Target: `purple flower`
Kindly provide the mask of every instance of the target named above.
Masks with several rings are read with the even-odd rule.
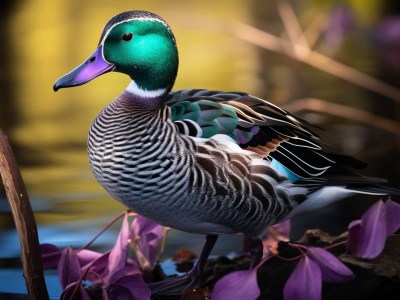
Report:
[[[260,294],[260,292],[257,281],[257,268],[253,268],[255,269],[240,271],[232,272],[226,275],[217,282],[214,287],[211,295],[211,299],[216,300],[223,300],[227,299],[232,300],[241,300],[246,299],[250,300],[257,299]]]
[[[48,243],[40,245],[42,255],[43,269],[57,269],[59,263],[63,252],[63,250],[52,244],[46,244]],[[86,265],[99,258],[102,254],[98,252],[93,251],[86,249],[80,249],[82,250],[75,251],[79,261],[79,265],[82,267]]]
[[[313,300],[317,300],[321,299],[322,281],[339,283],[353,279],[354,275],[350,269],[348,268],[333,255],[325,249],[316,247],[307,247],[298,245],[297,247],[306,251],[289,278],[284,287],[284,296],[285,300],[305,299]]]
[[[121,225],[121,229],[118,236],[115,244],[108,257],[108,271],[110,276],[116,272],[120,269],[125,267],[127,260],[128,256],[129,244],[128,240],[129,238],[129,229],[128,214],[125,214],[123,221]]]
[[[137,215],[131,225],[130,242],[134,250],[136,259],[143,271],[153,270],[156,263],[162,251],[163,243],[165,236],[165,228],[144,217]]]
[[[108,256],[106,270],[107,268],[107,275],[102,277],[103,289],[103,299],[125,299],[146,300],[150,298],[151,292],[141,276],[141,272],[138,268],[136,264],[128,260],[129,240],[130,229],[128,219],[128,214],[126,214],[122,223],[121,229],[113,249],[104,257]],[[94,271],[90,266],[89,270],[93,276]],[[104,264],[104,260],[101,264],[97,261],[100,265]]]
[[[343,38],[346,32],[354,28],[356,23],[355,13],[351,6],[340,4],[334,6],[329,13],[327,22],[323,37],[324,41],[332,52],[336,52],[342,44]]]
[[[400,204],[394,202],[389,199],[385,203],[381,200],[377,202],[366,211],[360,220],[355,220],[349,224],[349,233],[347,245],[348,250],[354,255],[363,258],[371,259],[376,257],[383,251],[387,237],[392,234],[400,228]]]
[[[66,287],[63,291],[61,295],[60,300],[80,299],[85,300],[91,300],[91,298],[89,294],[85,288],[81,285],[77,286],[77,284],[76,283],[72,283]],[[77,292],[79,296],[78,298],[76,292]]]
[[[289,244],[293,247],[299,249],[302,254],[300,260],[285,285],[284,290],[284,296],[285,300],[307,299],[313,300],[317,300],[321,299],[322,281],[340,283],[353,279],[354,275],[352,271],[327,250],[317,247],[308,247],[303,245]],[[269,255],[258,266],[251,270],[233,272],[225,276],[216,283],[211,295],[211,299],[228,299],[232,300],[251,299],[256,299],[260,294],[257,279],[257,269],[273,256]],[[267,240],[278,240],[285,239],[289,235],[290,227],[290,222],[284,222],[267,231]]]
[[[277,246],[279,241],[288,241],[290,232],[290,220],[287,220],[274,225],[268,228],[262,240],[264,247],[264,255],[267,256],[258,266],[250,270],[236,271],[228,274],[218,280],[214,287],[211,295],[211,299],[216,300],[222,299],[237,300],[247,299],[251,300],[259,297],[260,293],[257,280],[257,269],[262,266],[265,261],[272,257],[272,255],[278,253]]]
[[[285,285],[284,290],[284,300],[302,300],[304,299],[313,300],[321,299],[322,282],[321,277],[321,270],[317,262],[316,262],[307,256],[303,256],[298,263]]]
[[[142,270],[135,260],[129,258],[129,238],[131,235],[131,229],[128,218],[130,216],[128,212],[124,216],[118,237],[112,250],[105,253],[100,253],[84,249],[74,250],[70,247],[62,250],[55,246],[50,244],[41,245],[43,262],[46,268],[57,268],[58,273],[61,285],[64,290],[60,299],[71,299],[76,297],[79,299],[87,299],[99,297],[101,294],[103,299],[120,299],[145,300],[150,298],[151,292],[142,278]],[[145,236],[152,246],[155,242],[151,238],[154,234],[155,226],[151,226],[151,222],[144,222],[147,226],[142,228],[141,236]],[[157,253],[150,251],[152,256],[156,257]]]
[[[99,278],[95,281],[89,281],[84,286],[80,280],[75,281],[66,286],[61,296],[61,300],[73,299],[72,298],[74,291],[79,291],[80,299],[91,299],[90,295],[94,295],[97,299],[98,295],[102,295],[103,299],[116,299],[139,300],[145,300],[150,299],[151,293],[150,289],[149,289],[141,276],[140,272],[130,266],[117,269],[104,278]],[[92,276],[96,273],[88,269],[86,273],[92,273]],[[68,270],[65,274],[68,274]],[[96,276],[92,277],[96,278]]]
[[[350,269],[341,262],[332,254],[328,251],[322,248],[316,247],[307,247],[307,254],[310,258],[316,262],[321,270],[322,278],[323,281],[330,282],[339,283],[354,279],[354,275]]]
[[[73,282],[77,282],[80,278],[81,272],[80,266],[77,254],[75,252],[71,247],[66,247],[62,252],[60,260],[58,264],[58,269],[57,267],[58,275],[62,288],[64,289]]]
[[[146,300],[150,299],[151,293],[150,289],[149,289],[141,276],[133,268],[129,267],[124,267],[126,268],[118,269],[116,272],[112,273],[108,280],[104,281],[105,288],[103,288],[103,299],[109,299]]]
[[[40,248],[41,252],[43,267],[45,269],[56,269],[60,260],[62,252],[62,249],[58,248],[58,247],[52,244],[44,243],[46,244],[40,244]]]
[[[67,247],[62,251],[57,270],[60,282],[63,289],[63,292],[60,299],[76,299],[75,294],[79,292],[80,299],[91,299],[88,293],[80,283],[81,274],[81,270],[78,257],[75,251],[71,247]]]

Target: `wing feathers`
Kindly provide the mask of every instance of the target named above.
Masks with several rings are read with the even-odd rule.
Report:
[[[234,139],[241,148],[254,152],[271,161],[274,159],[294,174],[293,178],[310,179],[323,174],[336,163],[336,158],[341,161],[352,160],[347,157],[335,156],[324,152],[319,142],[319,137],[310,130],[310,124],[269,102],[243,93],[229,93],[207,90],[183,90],[169,93],[167,104],[171,109],[171,118],[176,124],[178,129],[182,134],[205,138],[209,138],[217,134],[225,134]],[[358,166],[362,166],[355,160],[351,164]],[[197,124],[197,127],[187,119]]]

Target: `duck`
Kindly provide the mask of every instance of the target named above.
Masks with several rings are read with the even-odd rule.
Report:
[[[181,278],[150,285],[153,293],[178,292],[198,284],[206,261],[219,235],[241,233],[252,241],[251,265],[256,266],[262,256],[262,244],[260,239],[268,227],[291,217],[313,211],[356,194],[383,196],[393,193],[393,189],[386,187],[384,179],[359,175],[358,170],[366,167],[366,163],[346,155],[329,152],[319,139],[312,124],[268,101],[243,92],[227,92],[202,89],[191,89],[172,91],[177,74],[179,61],[177,45],[173,32],[165,20],[151,12],[134,10],[120,13],[109,20],[103,29],[97,49],[80,65],[54,82],[54,90],[82,85],[105,73],[116,72],[128,75],[131,80],[126,89],[97,115],[90,128],[88,138],[88,154],[91,168],[97,180],[111,196],[133,211],[162,225],[187,232],[206,235],[204,247],[193,269]]]

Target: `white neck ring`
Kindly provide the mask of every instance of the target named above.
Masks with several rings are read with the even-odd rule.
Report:
[[[132,80],[126,89],[126,91],[137,96],[141,98],[156,98],[161,96],[165,93],[166,89],[167,88],[163,88],[155,90],[148,90],[142,89],[137,85],[135,81]]]

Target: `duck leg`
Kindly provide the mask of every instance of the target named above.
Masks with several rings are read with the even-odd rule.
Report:
[[[251,259],[250,264],[250,269],[251,269],[257,266],[261,261],[263,254],[263,244],[261,240],[259,239],[251,239],[250,250]]]
[[[201,284],[203,271],[208,258],[217,240],[218,235],[207,235],[205,242],[200,255],[198,259],[192,269],[186,274],[180,277],[168,278],[164,280],[157,282],[148,284],[148,285],[152,292],[152,294],[156,294],[171,295],[180,294],[184,291],[189,288],[197,287]]]

